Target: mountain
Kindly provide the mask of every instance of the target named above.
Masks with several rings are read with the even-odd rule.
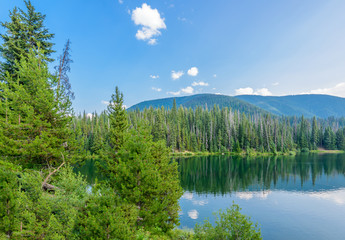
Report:
[[[203,107],[203,108],[207,107],[208,109],[213,108],[214,105],[218,105],[221,108],[226,107],[230,107],[234,111],[240,110],[239,111],[247,114],[262,113],[267,113],[266,111],[254,105],[234,97],[224,95],[206,94],[198,94],[196,95],[180,97],[175,97],[160,99],[145,101],[139,103],[132,106],[128,109],[129,111],[138,109],[141,110],[152,107],[155,108],[159,108],[162,106],[165,108],[173,108],[173,100],[176,99],[176,103],[177,107],[181,106],[194,109],[199,106]]]
[[[237,96],[235,97],[252,104],[265,110],[277,115],[298,116],[302,115],[309,118],[315,116],[321,118],[326,118],[331,116],[338,117],[345,117],[345,98],[338,97],[327,95],[309,94],[307,95],[274,96],[243,95]]]
[[[315,116],[319,118],[326,118],[331,116],[338,117],[345,117],[345,98],[326,95],[301,95],[279,96],[240,95],[235,97],[223,95],[206,94],[198,94],[196,95],[180,97],[175,97],[177,106],[181,105],[188,108],[190,107],[194,109],[198,106],[212,108],[214,104],[218,105],[220,108],[225,107],[231,107],[233,110],[251,114],[256,113],[265,113],[269,112],[276,115],[297,116],[304,116],[309,118]],[[128,110],[133,110],[137,109],[142,110],[149,107],[158,108],[162,106],[166,108],[172,108],[174,96],[173,98],[168,98],[145,101],[132,106]]]

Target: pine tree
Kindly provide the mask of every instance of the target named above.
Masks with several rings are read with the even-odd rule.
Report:
[[[49,62],[54,61],[49,56],[54,52],[52,49],[53,43],[49,41],[54,37],[54,34],[49,33],[48,29],[44,25],[45,18],[46,16],[36,11],[30,0],[25,1],[26,11],[24,11],[15,7],[10,14],[11,22],[7,22],[0,24],[6,29],[6,33],[0,35],[3,41],[3,43],[0,49],[0,53],[5,61],[1,64],[2,74],[9,72],[10,76],[15,76],[17,70],[15,62],[20,62],[22,57],[27,58],[29,55],[31,49],[40,47],[43,53],[42,61]]]
[[[43,61],[44,57],[42,51],[38,50],[31,50],[26,58],[22,58],[20,62],[16,62],[17,74],[17,79],[14,79],[8,72],[6,76],[6,83],[0,83],[3,90],[3,99],[0,103],[0,109],[1,113],[0,124],[3,136],[0,140],[0,155],[18,159],[21,163],[30,164],[41,164],[49,166],[63,163],[62,155],[66,155],[67,151],[73,147],[73,142],[70,128],[71,118],[71,103],[68,101],[61,101],[66,97],[63,93],[57,100],[55,95],[56,77],[49,73],[47,64]]]
[[[153,142],[150,130],[147,126],[140,124],[137,129],[132,129],[130,133],[118,155],[118,162],[112,168],[113,177],[111,182],[114,187],[115,192],[124,200],[137,206],[139,210],[139,217],[138,226],[153,230],[158,227],[164,232],[174,228],[178,221],[178,215],[179,207],[178,200],[182,194],[182,190],[179,183],[179,176],[176,162],[172,162],[168,156],[169,152],[163,141]]]
[[[110,122],[109,137],[109,141],[114,155],[123,145],[125,136],[125,135],[128,129],[129,125],[126,111],[123,105],[123,95],[119,90],[117,86],[115,89],[115,94],[112,94],[110,102],[108,106],[108,111]]]

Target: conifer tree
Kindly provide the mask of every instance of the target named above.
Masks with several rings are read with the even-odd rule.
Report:
[[[20,160],[21,163],[38,164],[43,164],[49,166],[60,164],[63,160],[61,154],[66,155],[68,149],[72,147],[71,131],[69,125],[71,122],[71,104],[63,93],[57,100],[55,95],[56,77],[49,73],[47,64],[43,61],[44,56],[41,50],[35,50],[31,49],[26,59],[22,58],[20,62],[16,61],[17,77],[15,80],[7,71],[6,78],[8,84],[1,82],[1,88],[3,91],[3,98],[0,102],[0,121],[0,125],[2,129],[2,137],[0,140],[0,155],[6,156]],[[60,100],[65,97],[65,101]]]
[[[1,55],[5,61],[1,64],[2,74],[8,72],[11,76],[15,75],[17,70],[15,61],[21,62],[20,61],[22,57],[27,58],[31,49],[40,47],[43,53],[42,61],[49,62],[54,61],[49,56],[54,52],[52,49],[53,44],[51,40],[54,36],[54,34],[49,33],[48,29],[44,26],[44,23],[46,16],[36,11],[35,7],[32,5],[30,0],[25,0],[26,11],[19,9],[15,7],[11,13],[10,11],[10,21],[8,22],[1,23],[2,27],[5,28],[5,33],[0,35],[3,41],[0,51]]]
[[[180,185],[178,171],[176,162],[171,162],[168,156],[169,151],[166,147],[164,141],[154,142],[150,133],[150,129],[146,125],[141,123],[137,129],[132,129],[118,154],[118,162],[112,167],[113,179],[112,184],[116,193],[124,200],[137,206],[139,210],[138,227],[143,227],[151,230],[158,227],[161,231],[166,232],[175,227],[178,223],[178,215],[179,207],[178,200],[182,194],[182,189]]]

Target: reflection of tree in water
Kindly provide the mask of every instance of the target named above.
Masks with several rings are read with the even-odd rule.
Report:
[[[74,170],[77,174],[78,172],[84,176],[85,176],[86,180],[89,184],[94,184],[96,179],[101,180],[105,179],[104,178],[97,169],[95,162],[96,161],[91,159],[84,162],[80,165],[76,165],[74,168]]]
[[[306,190],[311,189],[316,190],[319,188],[328,189],[333,186],[329,186],[328,182],[332,177],[338,186],[345,187],[343,181],[345,174],[345,155],[341,154],[326,154],[322,155],[314,154],[291,156],[245,158],[234,156],[218,156],[196,157],[178,160],[180,166],[181,182],[182,187],[188,191],[194,191],[198,193],[202,193],[225,194],[233,191],[254,190],[263,190],[273,188],[287,190]],[[341,178],[341,182],[337,181]]]

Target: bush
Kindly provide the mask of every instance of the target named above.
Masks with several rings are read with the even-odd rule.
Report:
[[[196,225],[194,229],[195,233],[195,239],[201,239],[205,240],[210,239],[214,240],[235,239],[248,239],[253,240],[262,239],[261,232],[257,225],[252,223],[248,217],[240,213],[240,207],[234,203],[231,208],[224,211],[220,210],[216,216],[215,227],[207,220],[205,220],[203,225]]]

